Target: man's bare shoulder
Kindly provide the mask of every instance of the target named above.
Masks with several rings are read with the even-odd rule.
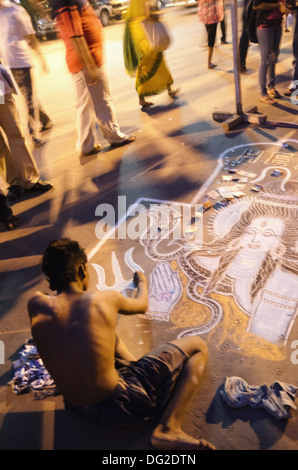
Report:
[[[122,297],[122,294],[116,291],[112,290],[104,290],[100,291],[93,291],[91,294],[89,291],[88,295],[91,301],[95,303],[107,302],[115,304],[119,303],[119,299],[123,298]]]
[[[49,304],[50,300],[50,295],[44,293],[40,291],[36,291],[29,300],[28,303],[28,308],[29,314],[33,314],[40,310],[40,308],[45,306]]]

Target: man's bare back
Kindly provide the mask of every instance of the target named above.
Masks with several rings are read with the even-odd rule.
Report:
[[[48,371],[55,379],[55,383],[67,402],[73,405],[78,406],[97,403],[107,396],[111,394],[117,385],[119,377],[114,365],[115,353],[117,356],[118,342],[116,335],[116,322],[118,311],[126,314],[146,311],[148,296],[143,294],[142,284],[146,285],[146,280],[144,276],[140,282],[138,291],[141,295],[141,301],[138,297],[129,299],[117,292],[111,291],[106,291],[91,293],[73,290],[55,295],[48,295],[38,292],[33,296],[28,305],[32,334],[38,350]]]

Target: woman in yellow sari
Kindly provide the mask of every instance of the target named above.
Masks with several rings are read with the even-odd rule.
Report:
[[[136,88],[139,98],[139,102],[141,107],[151,106],[153,103],[146,101],[144,97],[158,94],[167,90],[170,97],[174,98],[178,91],[172,88],[173,80],[172,76],[165,62],[162,52],[157,51],[152,48],[148,40],[142,25],[142,21],[151,16],[150,0],[131,0],[126,17],[126,21],[123,50],[124,50],[124,59],[126,71],[132,76],[136,76]]]

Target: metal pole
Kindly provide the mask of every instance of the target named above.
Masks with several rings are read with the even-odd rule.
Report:
[[[236,111],[238,115],[243,114],[242,107],[241,89],[239,67],[240,62],[239,55],[238,38],[237,19],[237,0],[231,0],[231,19],[232,31],[233,53],[234,72],[235,82],[236,104]]]

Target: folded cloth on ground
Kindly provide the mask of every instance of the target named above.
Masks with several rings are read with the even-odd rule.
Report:
[[[60,394],[53,380],[43,364],[33,340],[29,339],[23,346],[19,354],[19,359],[13,362],[14,373],[13,378],[8,384],[12,386],[14,393],[18,395],[34,391],[34,399],[42,399],[48,396],[52,396]]]
[[[224,402],[230,406],[236,408],[248,406],[255,408],[263,408],[274,417],[277,419],[285,419],[290,417],[290,409],[297,410],[297,407],[294,402],[296,393],[298,389],[296,386],[278,381],[269,386],[266,383],[260,386],[250,385],[243,379],[239,377],[226,377],[223,391],[221,391],[221,396]]]

